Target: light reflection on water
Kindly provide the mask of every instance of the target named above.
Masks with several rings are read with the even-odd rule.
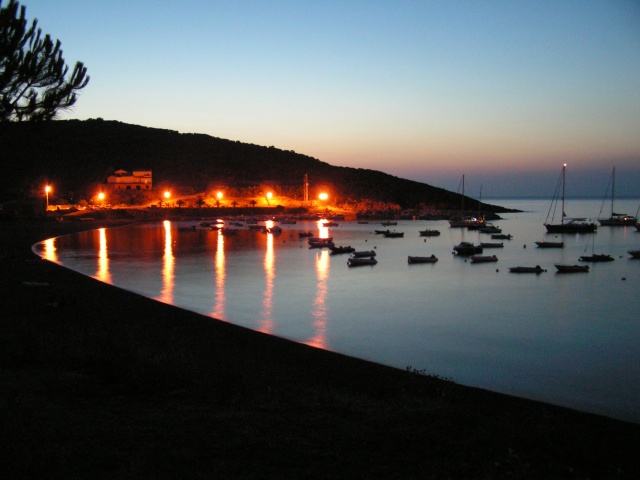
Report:
[[[496,202],[526,211],[495,222],[515,238],[496,251],[499,263],[474,265],[451,254],[452,246],[462,241],[490,241],[487,235],[448,227],[446,222],[401,221],[391,229],[405,232],[405,239],[385,239],[373,233],[380,225],[341,221],[337,229],[310,222],[282,226],[282,234],[251,232],[245,228],[230,236],[204,229],[181,231],[177,222],[86,232],[43,242],[34,248],[43,257],[115,285],[213,317],[315,346],[403,368],[409,365],[471,385],[619,417],[640,422],[640,299],[637,294],[640,281],[640,261],[629,259],[626,251],[639,249],[640,234],[632,228],[600,228],[594,238],[596,253],[611,253],[617,260],[608,264],[594,264],[587,275],[556,275],[553,263],[575,263],[591,247],[587,236],[562,236],[567,246],[561,250],[538,250],[533,241],[555,237],[544,233],[543,221],[548,207],[547,201]],[[333,236],[336,244],[377,251],[379,264],[374,267],[348,268],[344,255],[330,255],[327,249],[311,249],[296,234],[307,230],[322,238]],[[549,271],[540,275],[517,275],[508,273],[509,266],[538,264]],[[600,205],[597,201],[572,202],[572,211],[586,217]],[[441,259],[437,264],[407,265],[407,255],[433,255]],[[441,230],[441,237],[419,238],[417,231],[426,227]],[[620,206],[635,212],[636,201]]]

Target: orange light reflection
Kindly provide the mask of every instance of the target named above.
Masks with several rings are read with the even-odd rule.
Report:
[[[218,232],[217,244],[215,258],[215,276],[216,274],[215,283],[216,286],[215,291],[215,303],[214,308],[211,314],[214,318],[220,319],[224,319],[225,297],[225,281],[226,277],[224,243],[224,236],[219,230]]]
[[[274,241],[273,234],[269,233],[267,235],[267,245],[264,262],[265,278],[265,289],[263,303],[262,319],[260,327],[258,330],[264,333],[272,333],[273,329],[272,310],[273,292],[275,273],[275,266]],[[273,226],[273,222],[267,221],[267,228],[270,228],[269,223]]]
[[[316,335],[305,343],[311,346],[324,349],[327,349],[326,337],[327,315],[327,306],[326,304],[328,289],[327,281],[329,277],[329,251],[323,250],[317,255],[316,264],[317,286],[317,292],[313,307],[312,314],[314,318],[313,327]]]
[[[167,303],[172,303],[173,299],[174,279],[174,268],[175,260],[172,249],[172,243],[171,222],[166,219],[163,223],[165,234],[165,246],[163,260],[163,269],[162,273],[163,281],[163,287],[160,295],[157,300]]]
[[[319,230],[319,238],[329,238],[330,234],[329,227],[326,227],[324,223],[324,222],[328,221],[325,219],[321,219],[317,221],[317,226]]]
[[[49,261],[58,262],[58,257],[56,251],[55,242],[55,238],[44,240],[43,245],[44,245],[43,258]]]
[[[96,273],[96,278],[101,281],[107,283],[111,283],[111,276],[109,270],[109,263],[107,243],[106,232],[106,228],[99,228],[99,241],[98,264],[98,269]]]

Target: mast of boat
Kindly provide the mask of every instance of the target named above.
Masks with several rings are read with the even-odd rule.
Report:
[[[462,188],[461,207],[461,216],[463,219],[464,215],[464,204],[465,184],[465,176],[463,173],[462,180]]]
[[[612,219],[615,214],[614,206],[615,190],[615,167],[613,167],[612,182],[612,188],[611,207],[611,215]]]
[[[565,182],[566,168],[566,164],[567,163],[563,164],[562,177],[562,203],[561,220],[561,224],[564,224],[565,212]]]

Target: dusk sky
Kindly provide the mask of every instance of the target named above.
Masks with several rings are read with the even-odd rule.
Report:
[[[199,133],[302,153],[334,165],[373,169],[456,191],[464,173],[468,195],[478,196],[481,184],[484,196],[552,195],[564,162],[568,164],[568,188],[573,195],[604,195],[614,166],[617,193],[640,196],[640,2],[634,0],[430,1],[283,0],[279,1],[151,0],[23,0],[28,19],[38,18],[40,29],[61,41],[67,64],[84,61],[91,79],[73,110],[60,118],[98,118],[189,133]]]

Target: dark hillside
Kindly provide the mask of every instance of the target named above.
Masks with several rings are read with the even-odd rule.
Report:
[[[93,185],[106,182],[106,177],[118,169],[152,169],[155,185],[163,184],[187,186],[196,191],[203,191],[210,185],[224,185],[235,188],[244,188],[261,184],[273,184],[301,198],[304,173],[309,175],[311,196],[315,188],[329,187],[333,199],[381,202],[398,205],[402,208],[415,208],[422,205],[456,210],[460,205],[460,195],[425,184],[403,179],[377,171],[333,166],[308,156],[290,151],[227,140],[200,134],[181,134],[177,132],[97,119],[84,121],[74,120],[35,124],[15,123],[0,126],[0,142],[2,146],[3,174],[0,178],[0,201],[24,197],[26,193],[38,191],[47,180],[58,185],[58,192],[69,192],[69,196],[83,196]],[[483,204],[483,211],[502,212],[504,208]],[[474,211],[478,208],[478,201],[467,198],[465,204]]]

